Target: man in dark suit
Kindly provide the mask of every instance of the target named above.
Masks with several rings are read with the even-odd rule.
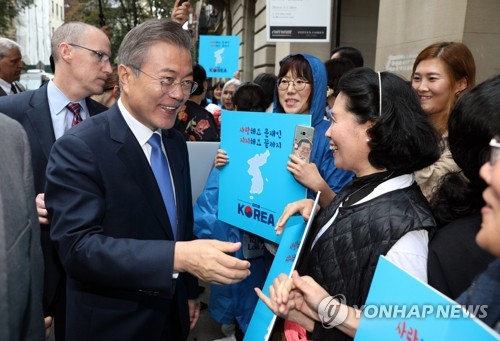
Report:
[[[54,142],[76,123],[108,109],[87,97],[93,94],[102,93],[105,81],[112,68],[109,61],[110,43],[106,35],[98,29],[89,25],[75,22],[62,25],[54,33],[51,41],[52,51],[56,65],[54,79],[37,90],[19,93],[15,96],[0,97],[0,111],[20,122],[27,133],[30,143],[35,184],[37,210],[41,227],[42,249],[44,254],[45,268],[44,293],[44,316],[54,316],[55,326],[55,336],[58,341],[64,340],[65,312],[65,276],[49,234],[49,222],[44,202],[45,174],[49,153]],[[80,109],[77,116],[67,106],[69,103],[78,104]]]
[[[13,41],[7,38],[0,37],[0,96],[5,96],[15,94],[19,92],[24,91],[24,87],[18,83],[21,73],[25,66],[22,58],[20,45]]]
[[[211,240],[194,240],[190,175],[187,148],[183,135],[172,128],[178,112],[196,86],[192,79],[191,42],[189,34],[179,24],[164,20],[152,20],[135,27],[126,36],[120,45],[118,71],[122,91],[119,100],[107,111],[80,124],[56,141],[51,152],[47,169],[46,203],[52,222],[51,235],[68,276],[67,295],[67,335],[69,340],[185,340],[198,319],[199,310],[197,277],[207,281],[226,284],[236,282],[248,276],[249,263],[224,254],[234,252],[242,245]]]

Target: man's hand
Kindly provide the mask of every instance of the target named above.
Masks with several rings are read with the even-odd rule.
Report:
[[[190,323],[190,330],[192,330],[195,326],[199,318],[200,314],[200,308],[201,308],[199,299],[192,299],[188,300],[189,313]]]
[[[241,243],[222,242],[217,240],[200,240],[185,242],[178,242],[175,244],[174,265],[174,271],[179,272],[188,272],[204,281],[219,284],[232,284],[240,281],[246,278],[250,273],[250,263],[236,258],[226,254],[235,252],[241,247]]]
[[[44,318],[45,331],[45,335],[46,339],[49,339],[50,336],[52,331],[52,320],[53,320],[51,316],[48,316]]]
[[[45,206],[44,193],[39,193],[36,197],[36,206],[38,215],[39,223],[42,224],[49,224],[48,213]]]

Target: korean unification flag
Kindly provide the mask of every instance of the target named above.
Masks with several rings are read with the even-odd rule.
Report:
[[[306,198],[307,189],[295,179],[292,173],[287,170],[287,163],[293,150],[295,129],[296,125],[303,125],[310,126],[311,115],[291,115],[249,112],[227,111],[223,109],[221,123],[221,149],[225,150],[231,161],[221,169],[219,183],[218,219],[232,225],[276,243],[280,243],[280,236],[276,235],[274,228],[281,214],[288,203]]]
[[[216,36],[200,35],[199,54],[199,63],[205,68],[207,73],[207,77],[212,78],[232,78],[234,73],[238,68],[240,37],[238,36]]]

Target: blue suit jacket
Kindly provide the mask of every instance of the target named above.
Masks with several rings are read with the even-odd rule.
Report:
[[[45,192],[46,177],[45,173],[51,148],[55,140],[47,93],[47,83],[37,90],[24,92],[9,96],[0,97],[0,111],[21,123],[27,134],[31,150],[31,157],[36,194]],[[43,302],[45,315],[55,316],[60,322],[56,328],[56,335],[64,339],[64,329],[60,327],[64,325],[64,273],[49,236],[49,225],[41,225],[41,240],[44,258],[45,268],[44,291]],[[97,115],[108,108],[87,97],[86,102],[90,116]]]
[[[120,113],[118,106],[114,105],[110,110],[86,120],[57,140],[51,152],[47,169],[46,204],[52,220],[51,235],[68,276],[67,303],[67,339],[72,340],[163,340],[172,339],[172,331],[181,328],[181,339],[187,338],[189,326],[187,299],[197,297],[197,280],[191,275],[183,273],[175,281],[172,277],[175,244],[166,210],[152,170],[142,149]],[[193,239],[193,221],[190,176],[187,147],[182,134],[172,129],[163,132],[163,142],[166,149],[174,181],[177,206],[178,226],[177,236],[180,241]]]

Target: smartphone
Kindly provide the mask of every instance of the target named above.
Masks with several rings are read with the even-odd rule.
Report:
[[[314,127],[299,125],[297,125],[295,131],[293,146],[292,154],[296,155],[301,159],[306,162],[310,162],[310,157],[312,152],[314,135]]]
[[[180,6],[185,2],[189,1],[190,0],[179,0],[178,5],[179,6]]]

